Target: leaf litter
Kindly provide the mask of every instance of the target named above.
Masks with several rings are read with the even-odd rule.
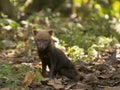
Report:
[[[78,65],[76,67],[81,75],[82,75],[84,79],[81,81],[76,82],[67,78],[68,77],[60,76],[58,75],[57,77],[53,79],[49,79],[48,77],[42,77],[41,73],[39,71],[41,70],[36,71],[32,71],[26,72],[23,79],[21,79],[21,84],[17,86],[19,86],[20,87],[15,89],[18,90],[19,90],[23,88],[28,88],[28,90],[120,90],[120,54],[120,49],[118,48],[116,48],[115,52],[106,52],[106,56],[104,56],[95,60],[91,62],[84,62],[81,60],[76,61]],[[8,63],[9,61],[10,65],[11,63],[15,66],[20,65],[28,65],[33,68],[36,69],[41,69],[41,63],[35,58],[30,59],[33,61],[28,60],[28,58],[23,58],[7,57],[7,58],[0,56],[1,58],[0,64]],[[10,90],[10,88],[6,87],[4,87],[0,89],[3,90]],[[8,61],[6,61],[7,59]]]

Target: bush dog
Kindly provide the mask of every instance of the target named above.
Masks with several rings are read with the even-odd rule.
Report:
[[[42,64],[42,72],[43,76],[46,75],[46,66],[48,66],[50,70],[50,78],[53,78],[57,75],[55,74],[60,74],[76,81],[79,81],[81,78],[78,72],[75,68],[74,66],[66,56],[60,49],[56,48],[51,37],[53,33],[53,31],[51,30],[41,30],[39,31],[34,31],[34,36],[35,42],[37,46],[37,50],[40,60],[41,58]]]

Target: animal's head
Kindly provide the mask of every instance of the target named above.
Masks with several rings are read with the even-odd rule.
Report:
[[[43,51],[48,48],[51,44],[51,39],[52,41],[51,36],[53,33],[53,31],[51,30],[41,30],[39,31],[34,31],[34,33],[35,37],[34,35],[36,46],[37,44],[37,48],[42,51]]]

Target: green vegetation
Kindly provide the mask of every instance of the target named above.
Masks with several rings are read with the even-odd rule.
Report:
[[[22,65],[23,66],[18,65],[14,66],[10,64],[3,64],[5,65],[0,65],[0,84],[1,86],[0,87],[10,87],[14,89],[16,87],[20,85],[22,81],[20,80],[23,80],[24,76],[26,73],[27,72],[32,70],[33,69],[28,66]]]

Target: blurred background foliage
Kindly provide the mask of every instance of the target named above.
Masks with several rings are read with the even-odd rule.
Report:
[[[36,55],[35,47],[34,43],[34,39],[32,31],[36,29],[51,29],[55,32],[53,37],[56,41],[55,43],[57,47],[61,48],[72,60],[76,60],[80,59],[85,60],[93,60],[99,57],[100,57],[101,52],[108,50],[117,43],[119,43],[120,39],[119,35],[120,31],[120,1],[118,0],[5,0],[1,0],[0,3],[0,51],[6,55],[7,56],[11,55],[16,57],[21,56],[32,57],[30,56]],[[12,54],[7,54],[10,53]]]

